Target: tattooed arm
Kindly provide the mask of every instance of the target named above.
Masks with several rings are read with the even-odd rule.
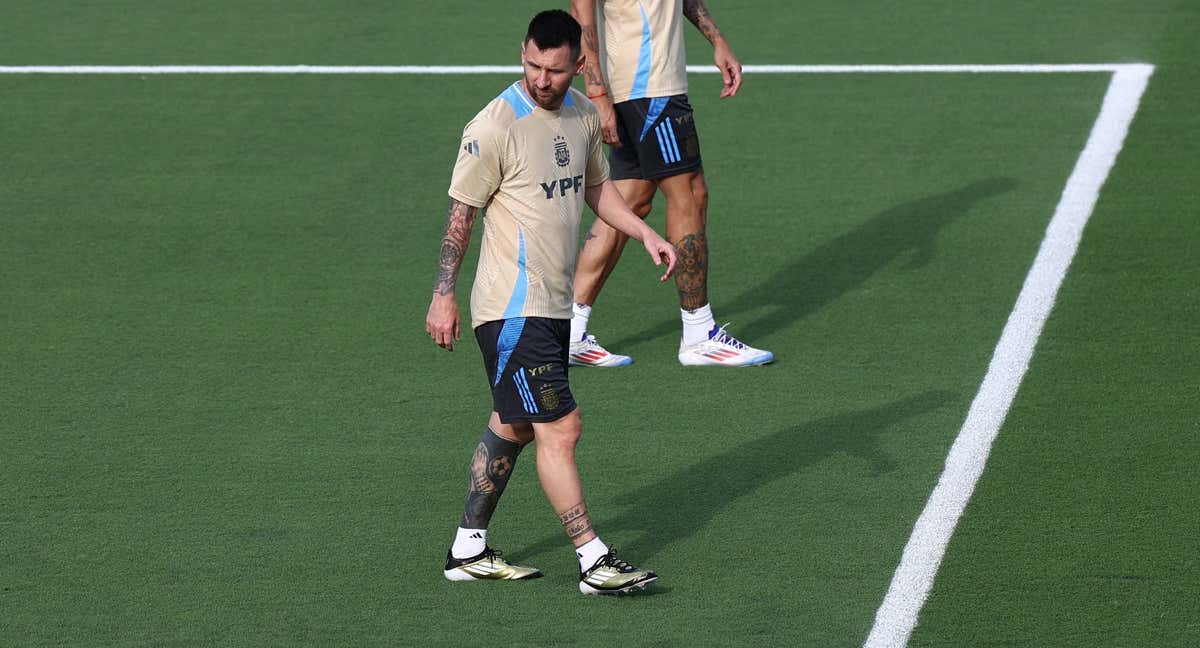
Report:
[[[704,36],[712,45],[714,49],[714,63],[721,72],[724,82],[724,86],[720,94],[720,98],[736,96],[742,82],[742,65],[733,53],[702,0],[683,0],[683,14]]]
[[[469,243],[477,212],[477,208],[451,198],[447,215],[445,231],[442,241],[432,299],[427,316],[426,329],[436,344],[452,352],[454,341],[461,340],[459,314],[455,296],[455,287],[459,271]]]
[[[608,95],[599,55],[599,37],[596,23],[595,0],[571,0],[571,12],[582,28],[581,53],[584,59],[583,74],[587,96],[596,106],[599,114],[602,136],[604,142],[616,147],[621,146],[617,128],[617,120],[612,98]]]

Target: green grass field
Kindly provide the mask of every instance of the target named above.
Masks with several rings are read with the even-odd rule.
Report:
[[[605,540],[663,577],[645,596],[598,600],[578,595],[576,560],[537,483],[533,452],[522,457],[488,537],[511,558],[539,565],[548,577],[524,583],[448,583],[439,571],[462,508],[467,461],[490,407],[478,350],[469,338],[447,355],[423,331],[460,128],[512,79],[507,75],[0,75],[0,646],[860,646],[866,638],[915,524],[941,473],[1065,185],[1095,123],[1111,74],[750,74],[739,98],[717,102],[718,77],[691,77],[710,188],[711,297],[718,320],[778,360],[761,370],[702,370],[677,365],[677,299],[640,254],[628,254],[599,300],[591,327],[610,349],[637,357],[632,368],[571,372],[586,421],[579,461],[594,521]],[[1200,6],[1183,0],[907,4],[712,0],[708,5],[745,64],[1153,63],[1156,69],[975,492],[953,535],[909,646],[1200,646],[1200,480],[1200,220]],[[9,0],[0,14],[0,65],[512,65],[533,5],[462,2],[39,3]],[[708,46],[689,33],[690,63],[708,63]],[[473,274],[478,234],[462,276]],[[649,220],[663,228],[662,201]]]

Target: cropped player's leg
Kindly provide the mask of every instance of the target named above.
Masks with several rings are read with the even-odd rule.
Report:
[[[617,594],[643,589],[658,577],[653,571],[639,569],[619,558],[598,536],[592,526],[575,460],[575,450],[582,432],[582,420],[579,410],[574,410],[556,421],[533,424],[537,443],[537,467],[543,489],[574,547],[580,563],[580,591],[586,594]]]
[[[675,279],[681,309],[694,310],[708,304],[707,290],[708,256],[706,233],[706,208],[701,210],[701,202],[693,192],[693,180],[700,172],[694,171],[658,179],[657,183],[667,202],[666,228],[667,238],[675,245],[677,256]]]
[[[474,451],[469,465],[468,492],[463,516],[453,545],[448,553],[444,575],[451,580],[534,579],[542,574],[535,568],[511,564],[487,544],[487,529],[522,448],[535,438],[529,418],[540,411],[530,396],[527,366],[540,367],[556,361],[566,364],[562,353],[566,334],[566,321],[560,321],[558,326],[537,318],[514,318],[487,322],[475,327],[474,333],[482,355],[485,375],[493,395],[493,408],[487,427]]]
[[[596,537],[588,516],[582,488],[575,460],[575,449],[582,432],[580,411],[576,409],[556,421],[533,424],[537,448],[537,471],[544,492],[552,507],[562,520],[569,539],[577,547]]]
[[[727,333],[724,327],[717,327],[709,301],[707,284],[709,261],[706,231],[708,199],[707,185],[701,168],[693,172],[659,179],[659,186],[667,200],[667,238],[675,244],[678,259],[675,278],[679,296],[683,328],[679,354],[680,363],[687,365],[723,366],[751,366],[765,364],[774,360],[771,352],[750,347]]]
[[[570,365],[575,366],[612,367],[632,364],[632,359],[628,356],[610,353],[587,330],[591,309],[599,293],[619,260],[629,237],[597,218],[586,236],[578,261],[574,283],[574,311],[571,326]],[[656,187],[653,182],[637,179],[619,179],[614,183],[634,213],[644,219],[650,212]]]
[[[503,424],[496,412],[492,412],[489,423],[475,449],[469,465],[468,488],[464,513],[448,556],[444,574],[449,580],[514,580],[536,578],[543,574],[535,568],[510,563],[487,545],[486,538],[488,525],[515,467],[517,458],[523,447],[535,438],[530,423]]]
[[[574,285],[574,305],[571,326],[570,365],[577,366],[612,367],[632,364],[632,357],[609,353],[587,330],[592,306],[620,257],[628,238],[597,218],[586,238],[578,260]],[[645,179],[641,165],[641,155],[638,137],[646,121],[648,100],[632,100],[616,104],[617,128],[622,146],[611,148],[609,157],[610,175],[631,210],[643,219],[649,214],[656,187],[654,183]]]

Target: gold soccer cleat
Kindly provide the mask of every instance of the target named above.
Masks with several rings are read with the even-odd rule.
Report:
[[[494,580],[521,580],[537,578],[544,576],[541,571],[533,567],[512,564],[502,557],[502,552],[486,547],[481,553],[470,558],[458,559],[448,552],[444,574],[447,579],[453,581]]]

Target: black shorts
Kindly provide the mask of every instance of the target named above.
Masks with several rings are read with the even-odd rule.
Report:
[[[524,422],[550,422],[563,417],[577,407],[568,383],[569,337],[570,321],[536,317],[524,317],[487,322],[475,328],[475,335],[483,355],[485,371],[492,391],[494,408],[503,423]]]
[[[615,180],[626,179],[642,179],[651,180],[693,171],[701,167],[700,147],[692,110],[685,94],[668,97],[637,99],[615,104],[618,132],[622,146],[610,148],[611,177]]]

